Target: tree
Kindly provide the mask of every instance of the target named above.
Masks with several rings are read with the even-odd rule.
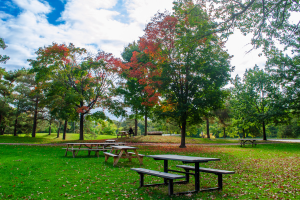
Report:
[[[243,124],[243,129],[248,128],[255,127],[256,122],[257,123],[261,124],[263,135],[263,140],[266,140],[266,124],[270,122],[278,122],[282,117],[286,116],[286,105],[281,93],[278,85],[274,83],[272,77],[263,70],[259,69],[257,65],[252,69],[246,70],[242,83],[240,79],[238,76],[234,81],[233,97],[234,101],[232,101],[233,109],[240,113],[239,117],[235,116],[235,118],[239,118],[246,123],[240,123]]]
[[[284,54],[284,52],[274,48],[268,52],[268,60],[266,66],[266,71],[272,75],[275,79],[276,83],[280,85],[283,91],[288,108],[294,115],[299,115],[300,111],[300,94],[299,90],[300,86],[300,35],[299,37],[300,32],[298,32],[297,36],[297,43],[292,44],[292,52],[289,54]]]
[[[29,60],[31,65],[33,66],[33,70],[36,74],[36,79],[43,82],[42,88],[48,88],[52,83],[60,81],[62,83],[63,91],[68,91],[63,98],[64,101],[70,103],[80,116],[80,140],[84,139],[83,131],[84,117],[87,114],[93,109],[99,107],[114,108],[109,111],[115,111],[116,114],[119,109],[115,109],[117,106],[111,96],[110,91],[116,83],[118,76],[118,68],[116,67],[120,60],[116,59],[110,54],[104,52],[100,52],[95,56],[87,54],[85,48],[76,48],[72,43],[68,46],[63,44],[61,45],[54,43],[51,45],[40,49],[35,53],[38,55],[36,60]],[[55,93],[55,87],[53,93]]]
[[[1,56],[3,55],[0,55],[0,63],[4,63],[5,64],[8,59],[9,61],[10,57],[6,55]],[[2,48],[4,50],[7,46],[2,38],[0,38],[0,48]]]
[[[124,95],[124,99],[126,104],[131,106],[134,113],[135,119],[135,132],[137,132],[137,119],[138,115],[144,115],[145,123],[145,135],[147,135],[147,120],[152,108],[158,103],[158,98],[160,95],[157,90],[158,81],[153,80],[155,77],[160,75],[160,71],[157,68],[152,62],[151,58],[144,52],[140,50],[142,45],[139,40],[138,44],[134,43],[125,48],[122,54],[123,58],[126,62],[122,65],[123,71],[122,76],[126,81],[124,87],[120,87],[118,91],[119,93]]]
[[[161,117],[173,118],[181,129],[181,148],[185,148],[185,139],[187,122],[192,125],[202,123],[202,117],[206,115],[210,110],[214,110],[220,108],[226,95],[222,88],[229,80],[230,65],[229,62],[230,57],[227,52],[222,49],[223,44],[216,34],[205,35],[213,28],[214,23],[209,20],[209,16],[205,13],[199,5],[194,5],[192,1],[178,1],[174,3],[174,11],[173,15],[166,12],[157,14],[147,26],[145,30],[145,34],[141,39],[141,49],[154,61],[156,65],[161,71],[161,76],[156,78],[162,83],[160,90],[163,96],[163,100],[160,104],[161,110],[164,112],[158,113]]]
[[[277,39],[288,46],[294,42],[294,36],[299,30],[299,20],[294,21],[289,19],[293,12],[297,14],[300,10],[300,6],[299,1],[295,0],[243,0],[245,1],[237,0],[228,0],[224,1],[214,0],[197,0],[198,4],[205,8],[211,18],[215,20],[218,23],[215,23],[213,29],[206,34],[217,33],[223,33],[224,38],[232,34],[235,28],[240,29],[243,34],[253,34],[252,43],[255,49],[256,48],[262,45],[266,48],[268,48],[274,44],[274,40]]]

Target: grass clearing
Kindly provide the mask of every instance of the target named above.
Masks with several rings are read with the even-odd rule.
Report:
[[[12,135],[0,135],[0,143],[27,143],[40,144],[55,143],[74,142],[80,142],[79,139],[79,134],[69,133],[66,134],[66,140],[62,140],[62,135],[61,133],[59,138],[57,138],[57,134],[52,133],[51,135],[48,135],[48,133],[37,133],[35,138],[32,138],[30,135],[20,134],[16,137]],[[86,141],[87,140],[102,140],[116,138],[116,136],[108,135],[98,135],[97,138],[93,139],[85,136]]]
[[[132,138],[126,138],[124,137],[119,139],[118,141],[126,142],[141,143],[175,143],[180,144],[181,140],[181,137],[175,136],[136,136]],[[210,139],[204,138],[198,138],[186,137],[186,144],[206,144],[229,143],[239,143],[238,139],[232,139],[214,138]],[[257,140],[257,143],[268,143],[271,141],[267,141]]]
[[[93,156],[88,157],[86,152],[79,152],[75,159],[71,155],[64,157],[65,152],[62,147],[54,146],[34,146],[0,145],[0,171],[1,175],[0,184],[0,199],[127,199],[169,199],[166,186],[143,188],[139,189],[139,174],[129,169],[135,167],[141,167],[135,158],[131,164],[128,160],[121,159],[116,167],[113,167],[113,161],[111,157],[106,164],[102,152],[99,158]],[[217,157],[222,161],[208,162],[200,166],[228,170],[234,170],[237,174],[223,175],[223,191],[204,192],[191,195],[175,196],[171,199],[231,199],[235,198],[242,199],[297,199],[300,195],[300,182],[299,178],[300,166],[300,144],[264,144],[254,148],[250,147],[228,146],[221,147],[201,146],[193,146],[183,149],[173,146],[140,146],[139,153],[148,155],[155,154],[175,154],[206,157]],[[217,185],[217,175],[201,173],[201,187],[212,187]],[[144,157],[144,168],[163,171],[163,161],[155,161],[155,159]],[[175,185],[174,192],[193,190],[193,177],[188,185]],[[161,178],[146,175],[144,184],[162,182]],[[170,161],[168,166],[174,170],[180,162]]]

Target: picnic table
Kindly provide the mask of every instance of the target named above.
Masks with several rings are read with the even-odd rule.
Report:
[[[173,183],[189,183],[189,175],[194,175],[195,179],[195,190],[193,191],[181,192],[176,194],[182,194],[195,193],[200,191],[213,190],[221,190],[223,186],[222,185],[222,174],[233,174],[235,171],[229,171],[216,169],[204,168],[200,168],[199,163],[205,163],[211,161],[218,161],[221,159],[217,158],[193,157],[194,156],[171,155],[147,155],[146,157],[154,158],[154,160],[164,160],[164,172],[161,172],[147,169],[139,168],[131,168],[131,170],[137,171],[140,176],[140,187],[151,186],[164,185],[168,185],[168,191],[169,195],[173,195]],[[200,190],[200,172],[211,173],[215,173],[218,177],[218,187],[205,189]],[[164,183],[152,184],[144,185],[144,174],[156,176],[164,178]],[[168,168],[168,161],[170,160],[181,161],[185,163],[193,164],[195,166],[187,165],[177,165],[176,167],[184,169],[185,171],[172,170]],[[175,172],[182,173],[185,175],[180,175],[168,173],[169,172]],[[186,180],[182,181],[173,182],[173,180],[180,179],[184,179]],[[190,171],[194,171],[194,173],[188,172]]]
[[[127,143],[118,142],[110,143],[106,142],[104,143],[66,143],[67,147],[62,149],[66,149],[65,156],[67,156],[67,154],[69,151],[72,152],[73,157],[74,159],[78,152],[79,151],[88,151],[88,156],[90,156],[90,154],[93,150],[94,151],[96,156],[99,157],[99,151],[108,151],[112,149],[108,148],[114,145],[124,145]],[[75,146],[79,146],[80,147],[75,147]]]
[[[131,163],[131,161],[132,158],[138,158],[140,164],[143,164],[143,157],[144,155],[138,153],[137,150],[138,149],[137,147],[127,146],[111,146],[111,151],[109,152],[104,152],[105,157],[105,161],[106,163],[110,156],[114,158],[114,161],[113,166],[117,165],[119,159],[124,159],[128,158]],[[133,152],[128,152],[128,150],[133,150]]]
[[[129,137],[129,133],[126,131],[119,131],[118,135],[117,133],[117,139],[119,135],[122,139],[122,136]]]
[[[256,147],[257,142],[256,144],[257,139],[239,139],[241,144],[241,148],[243,145],[244,147],[247,142],[248,142],[252,144],[252,148],[254,144]]]
[[[116,140],[107,140],[104,142],[109,143],[115,143]]]

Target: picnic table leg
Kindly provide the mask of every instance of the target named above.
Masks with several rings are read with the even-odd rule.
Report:
[[[132,159],[130,154],[128,154],[127,150],[124,150],[127,158],[128,158],[131,163],[132,161]]]
[[[119,154],[117,158],[114,157],[114,162],[113,166],[115,166],[118,162],[119,160],[122,156],[124,150],[122,149]]]
[[[144,185],[144,174],[143,173],[139,173],[140,175],[140,187],[143,187]]]
[[[169,196],[173,195],[173,179],[169,179],[168,192]]]
[[[75,158],[76,154],[77,156],[76,150],[72,150],[73,158]]]
[[[65,156],[67,156],[67,152],[68,152],[69,145],[67,145],[66,152],[65,151]]]
[[[168,160],[164,160],[164,172],[168,173]],[[164,184],[167,185],[168,183],[168,179],[164,178]]]
[[[143,165],[143,163],[142,159],[137,152],[137,150],[135,148],[134,151],[141,165]]]
[[[199,191],[200,189],[200,180],[199,167],[199,163],[196,162],[195,165],[195,191]]]

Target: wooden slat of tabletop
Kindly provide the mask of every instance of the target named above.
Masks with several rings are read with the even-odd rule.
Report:
[[[188,156],[174,155],[148,155],[145,157],[149,157],[160,160],[175,160],[189,162],[203,162],[214,161],[218,161],[221,159],[217,158],[213,158],[199,157]]]

